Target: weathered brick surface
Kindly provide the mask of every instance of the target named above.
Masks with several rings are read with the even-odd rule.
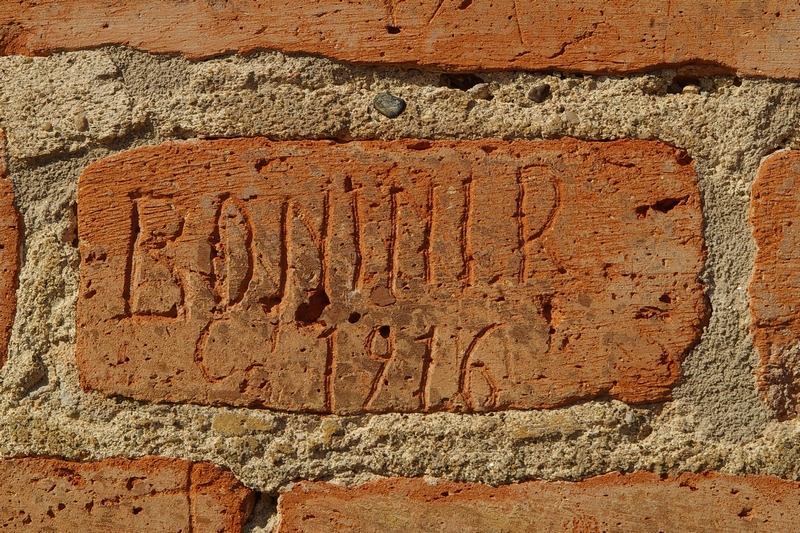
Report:
[[[78,358],[84,387],[139,399],[255,406],[315,412],[474,410],[550,407],[603,394],[634,403],[665,400],[680,377],[680,361],[698,339],[708,311],[698,275],[704,263],[701,210],[695,173],[686,153],[659,143],[632,141],[593,143],[574,141],[357,142],[341,144],[324,141],[271,143],[264,138],[171,144],[134,150],[90,165],[79,180],[79,230],[82,261],[78,313]]]
[[[113,459],[90,463],[82,463],[40,458],[6,459],[0,462],[0,520],[3,530],[41,532],[99,532],[116,531],[130,533],[180,532],[185,533],[240,533],[252,509],[254,495],[228,472],[206,463],[193,464],[182,460],[152,457],[137,460]]]
[[[0,367],[6,362],[9,340],[16,310],[16,293],[20,260],[20,225],[19,215],[15,205],[13,187],[9,178],[5,156],[5,135],[0,129]]]
[[[608,474],[580,482],[530,482],[493,488],[484,485],[446,482],[428,483],[420,479],[387,479],[347,489],[324,483],[301,483],[279,498],[280,533],[351,532],[379,531],[384,533],[429,532],[544,532],[607,533],[696,532],[766,532],[787,533],[796,531],[800,513],[800,484],[764,476],[737,477],[713,473],[662,478],[654,474],[641,472],[627,475]]]
[[[695,63],[721,66],[748,74],[788,77],[800,77],[800,10],[781,1],[652,0],[644,3],[627,0],[597,0],[581,2],[553,2],[545,0],[502,0],[491,2],[460,0],[420,0],[415,2],[372,0],[339,1],[335,0],[289,2],[240,0],[222,2],[202,0],[129,2],[97,0],[5,0],[0,15],[0,54],[43,54],[58,50],[95,47],[105,44],[123,44],[154,52],[181,52],[191,57],[205,57],[226,52],[265,49],[312,53],[360,63],[418,64],[455,70],[562,69],[595,72],[627,72],[662,66]]]
[[[759,383],[768,403],[783,417],[796,417],[800,392],[800,272],[800,187],[800,152],[784,151],[773,155],[764,162],[752,189],[752,202],[750,218],[757,247],[753,277],[749,290],[751,299],[752,325],[755,344],[760,353]]]

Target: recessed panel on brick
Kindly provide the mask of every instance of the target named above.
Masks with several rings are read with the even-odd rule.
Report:
[[[208,463],[190,463],[185,461],[151,456],[133,460],[117,458],[85,463],[43,458],[21,458],[0,460],[0,525],[7,531],[52,532],[88,532],[123,531],[127,533],[166,533],[170,532],[223,533],[240,533],[253,508],[254,494],[240,483],[231,473]]]
[[[796,417],[800,395],[800,290],[800,221],[800,151],[783,151],[772,156],[763,163],[752,189],[752,200],[750,218],[757,247],[753,276],[749,289],[751,301],[752,325],[754,343],[760,354],[761,363],[758,372],[759,385],[766,401],[783,418]]]
[[[80,290],[77,313],[79,374],[86,389],[143,400],[246,406],[324,413],[460,411],[542,408],[603,396],[636,403],[666,400],[680,377],[680,361],[697,342],[709,312],[699,275],[705,261],[701,208],[695,172],[685,152],[656,142],[511,141],[271,142],[262,138],[172,143],[129,151],[90,165],[79,180]]]
[[[0,367],[4,364],[7,358],[8,346],[16,310],[16,294],[20,261],[19,248],[20,231],[19,214],[14,203],[14,193],[12,184],[8,176],[8,171],[5,156],[5,135],[0,129]]]

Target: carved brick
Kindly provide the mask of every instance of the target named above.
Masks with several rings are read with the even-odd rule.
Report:
[[[704,263],[701,208],[695,174],[686,153],[659,143],[631,141],[591,143],[568,140],[541,142],[522,141],[270,142],[261,138],[167,144],[133,150],[89,166],[79,180],[79,215],[81,291],[78,306],[78,359],[85,388],[145,400],[252,406],[325,413],[456,410],[467,411],[549,407],[604,395],[632,402],[664,401],[680,378],[680,361],[698,339],[709,312],[698,275]]]
[[[749,75],[800,78],[798,65],[800,13],[784,0],[649,0],[643,3],[626,0],[590,0],[563,2],[544,0],[495,0],[491,2],[464,0],[297,0],[290,2],[271,0],[201,0],[125,2],[102,0],[20,0],[5,3],[0,11],[0,55],[17,54],[45,55],[53,52],[119,44],[157,53],[181,53],[193,58],[210,57],[226,53],[265,50],[308,53],[356,63],[409,65],[413,64],[452,71],[472,72],[483,70],[562,70],[601,73],[623,73],[695,63],[704,73],[739,72]]]
[[[134,460],[117,458],[85,463],[43,458],[21,458],[0,460],[0,524],[5,531],[52,532],[94,532],[123,531],[127,533],[157,533],[180,532],[209,533],[240,533],[253,508],[254,494],[240,483],[232,474],[209,463],[191,463],[180,460],[152,456]]]
[[[758,372],[759,385],[767,402],[783,418],[796,417],[800,395],[800,319],[800,279],[797,273],[800,266],[800,226],[798,222],[800,199],[800,151],[783,151],[772,156],[765,161],[752,188],[752,202],[750,218],[756,243],[758,247],[752,280],[749,289],[751,299],[752,325],[755,346],[760,352],[761,362]]]
[[[302,482],[280,496],[278,533],[310,533],[380,531],[384,533],[403,533],[411,531],[434,531],[439,533],[486,532],[515,532],[630,533],[723,531],[727,533],[790,532],[797,528],[800,486],[797,482],[766,476],[733,476],[711,472],[664,477],[648,472],[635,472],[631,474],[612,473],[577,482],[558,482],[536,481],[493,487],[479,484],[400,478],[388,478],[349,488],[323,483]]]

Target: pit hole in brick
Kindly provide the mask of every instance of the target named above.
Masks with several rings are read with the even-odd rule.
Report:
[[[473,0],[462,0],[462,2],[456,7],[460,10],[464,10],[473,4]]]
[[[639,320],[643,319],[664,318],[668,316],[667,312],[657,307],[647,306],[638,310],[634,317],[635,319]]]
[[[391,332],[390,326],[386,325],[380,327],[378,331],[379,331],[380,336],[385,339],[388,338]]]
[[[649,205],[642,205],[635,208],[637,218],[646,218],[649,210],[657,211],[663,213],[667,213],[669,212],[679,205],[684,204],[688,199],[688,197],[684,197],[680,198],[666,198]]]
[[[254,162],[254,169],[260,174],[266,174],[269,170],[267,167],[275,160],[265,159],[260,159]],[[288,158],[287,156],[281,156],[276,159],[283,164]]]
[[[477,85],[486,82],[482,78],[474,74],[441,74],[441,85],[454,89],[457,89],[463,91],[467,91]]]
[[[361,314],[357,312],[352,312],[348,318],[348,320],[351,324],[355,324],[356,323],[360,320],[362,315]]]
[[[691,156],[686,152],[680,152],[676,158],[676,162],[680,165],[684,166],[690,164],[692,161]]]
[[[752,508],[748,508],[746,507],[741,510],[738,514],[739,518],[744,518],[748,517],[752,515]]]
[[[387,29],[387,33],[392,34],[398,34],[402,31],[401,30],[399,27],[395,26],[387,26],[386,29]]]
[[[549,330],[549,334],[553,335],[556,331],[552,324],[552,304],[550,300],[545,300],[542,304],[541,313],[542,311],[542,316],[550,327]]]
[[[133,507],[132,512],[134,515],[138,515],[143,509],[142,507]]]
[[[669,198],[661,200],[653,204],[652,208],[657,211],[664,213],[668,212],[687,200],[687,198]]]
[[[672,299],[670,295],[668,294],[663,294],[659,299],[660,302],[669,304],[670,303],[672,302]]]
[[[273,309],[273,308],[281,303],[281,298],[277,297],[264,297],[259,300],[259,304],[260,304],[265,313],[269,314]]]
[[[323,289],[317,289],[309,295],[308,301],[301,304],[297,309],[295,315],[295,320],[306,324],[310,324],[318,321],[324,310],[330,303],[328,296]]]
[[[103,253],[96,254],[94,251],[90,251],[86,257],[85,264],[91,264],[97,262],[105,262],[107,258],[107,254]]]
[[[432,143],[428,141],[423,140],[421,141],[416,141],[409,144],[408,148],[412,150],[416,150],[420,151],[425,150],[432,148]]]

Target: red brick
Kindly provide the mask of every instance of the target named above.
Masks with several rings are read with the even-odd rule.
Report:
[[[420,479],[387,479],[347,489],[324,483],[298,483],[291,491],[280,496],[278,533],[355,532],[379,531],[383,533],[434,532],[560,532],[583,533],[715,532],[738,533],[767,531],[777,533],[795,532],[800,518],[800,487],[798,483],[765,476],[736,477],[717,473],[689,474],[663,478],[651,473],[641,472],[627,475],[612,473],[580,482],[530,482],[493,488],[485,485],[445,482],[430,484]]]
[[[206,463],[192,463],[175,459],[147,457],[140,459],[109,459],[98,462],[83,463],[41,458],[6,459],[0,462],[0,521],[4,530],[40,532],[97,532],[116,531],[150,533],[166,532],[201,533],[225,533],[240,532],[252,509],[255,495],[228,472]]]
[[[318,412],[473,410],[550,407],[585,398],[608,396],[635,403],[665,400],[680,377],[680,360],[697,341],[707,317],[707,305],[698,276],[704,261],[700,200],[693,166],[684,151],[653,142],[520,141],[273,142],[262,139],[187,142],[137,149],[90,165],[80,178],[78,189],[81,288],[78,304],[78,361],[85,388],[141,399],[251,406]]]
[[[179,52],[196,59],[228,52],[265,49],[318,54],[349,62],[428,66],[458,71],[520,69],[560,69],[601,73],[619,73],[691,63],[757,75],[800,77],[800,10],[779,0],[717,2],[713,0],[598,0],[579,2],[552,2],[545,0],[498,0],[492,3],[464,0],[349,0],[300,0],[293,2],[238,0],[221,2],[205,0],[128,2],[99,0],[5,0],[0,16],[0,54],[45,54],[59,50],[89,48],[107,44],[122,44],[153,52]]]
[[[753,275],[749,290],[751,299],[752,327],[755,345],[760,353],[761,362],[758,372],[758,381],[767,403],[777,410],[781,417],[794,417],[797,413],[800,394],[800,354],[797,349],[800,342],[800,227],[800,217],[800,152],[784,151],[771,156],[763,163],[752,189],[752,200],[750,219],[757,248]]]
[[[79,179],[80,293],[77,311],[77,352],[82,382],[88,389],[145,400],[256,406],[308,412],[462,411],[549,407],[606,395],[635,403],[666,400],[680,377],[680,362],[699,337],[709,311],[698,276],[704,263],[701,208],[694,168],[684,151],[653,142],[514,141],[272,142],[262,139],[182,142],[133,150],[90,165]]]
[[[14,202],[14,195],[13,186],[8,176],[8,171],[5,156],[5,135],[0,129],[0,367],[4,364],[7,358],[8,346],[16,310],[16,293],[20,260],[20,218]]]

